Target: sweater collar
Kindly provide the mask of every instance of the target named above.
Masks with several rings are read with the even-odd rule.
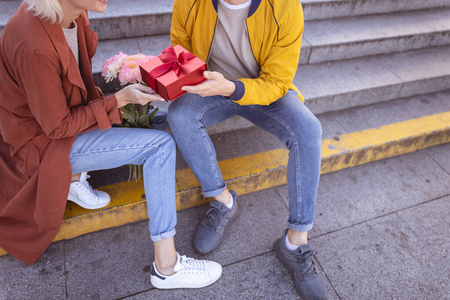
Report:
[[[252,1],[248,15],[248,17],[252,16],[255,13],[261,2],[261,0],[252,0]],[[217,13],[218,11],[218,1],[221,1],[219,0],[212,0],[212,3],[216,11]]]

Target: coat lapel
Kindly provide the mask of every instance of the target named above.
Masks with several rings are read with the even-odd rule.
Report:
[[[79,87],[81,91],[83,99],[87,99],[87,91],[85,85],[81,76],[79,67],[71,50],[67,42],[64,34],[60,24],[53,24],[45,21],[41,19],[42,24],[53,44],[57,52],[60,57],[63,70],[66,70],[67,74],[67,80],[72,84]],[[83,24],[77,24],[78,27],[83,27]],[[80,63],[81,61],[81,54],[80,56]]]
[[[93,83],[92,68],[91,60],[95,53],[97,48],[98,40],[98,35],[88,28],[89,22],[86,11],[77,19],[78,29],[79,55],[79,59],[81,76],[84,80],[84,81],[88,96],[88,100],[98,98],[99,96],[98,92]]]

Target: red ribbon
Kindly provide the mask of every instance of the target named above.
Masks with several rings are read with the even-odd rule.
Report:
[[[182,51],[177,57],[174,47],[170,46],[163,50],[162,54],[158,56],[164,63],[152,70],[149,74],[151,78],[157,78],[161,76],[171,70],[173,70],[178,78],[183,72],[183,65],[187,64],[189,60],[196,57],[191,53]]]

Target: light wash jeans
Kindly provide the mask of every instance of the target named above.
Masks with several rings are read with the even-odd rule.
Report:
[[[149,228],[153,242],[169,238],[175,235],[176,215],[175,188],[175,171],[176,149],[175,143],[171,135],[163,131],[150,129],[128,128],[120,128],[115,127],[102,131],[98,129],[77,135],[70,152],[70,161],[72,168],[72,173],[76,173],[115,168],[128,164],[143,165],[143,178],[148,208],[149,222]]]
[[[201,184],[205,197],[212,197],[222,193],[226,188],[217,160],[214,147],[206,131],[206,127],[223,121],[235,115],[241,116],[278,137],[289,149],[289,156],[287,170],[287,179],[289,195],[289,211],[288,228],[301,231],[308,231],[312,228],[315,215],[315,204],[320,174],[321,152],[321,141],[322,127],[318,120],[299,99],[295,91],[290,90],[286,95],[268,106],[253,105],[247,106],[242,106],[222,96],[203,97],[193,94],[185,94],[170,104],[168,115],[168,120],[173,134],[181,153]]]

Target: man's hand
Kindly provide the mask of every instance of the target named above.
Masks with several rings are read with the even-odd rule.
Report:
[[[195,86],[183,86],[181,89],[189,93],[197,94],[203,97],[221,95],[226,97],[230,97],[234,92],[236,87],[234,83],[224,78],[224,76],[218,72],[206,71],[202,74],[207,80],[202,83]]]

